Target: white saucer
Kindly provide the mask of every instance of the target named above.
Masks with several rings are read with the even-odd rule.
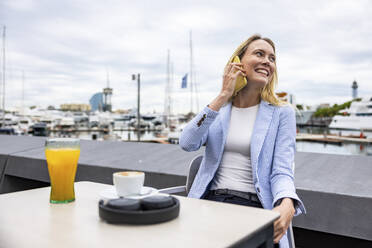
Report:
[[[149,196],[154,195],[158,193],[158,190],[154,188],[145,186],[143,187],[142,188],[140,194],[131,195],[124,197],[126,198],[135,199],[139,199],[144,198]],[[108,200],[120,198],[117,194],[116,190],[114,186],[112,186],[100,192],[100,196],[102,200]]]

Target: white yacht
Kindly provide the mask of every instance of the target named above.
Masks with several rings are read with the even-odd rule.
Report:
[[[22,116],[20,117],[19,118],[18,125],[19,129],[23,131],[23,133],[27,134],[29,130],[30,127],[34,124],[31,119],[31,118],[23,116]]]
[[[48,126],[46,127],[50,129],[54,128],[53,117],[50,115],[43,115],[42,117],[41,115],[40,122],[42,123],[44,123]]]
[[[9,126],[18,125],[18,117],[12,114],[8,113],[9,114],[4,114],[6,115],[2,118],[4,118],[4,122],[5,126]],[[1,116],[0,118],[1,120]]]
[[[97,114],[99,121],[100,128],[101,127],[110,127],[110,125],[114,122],[110,112],[98,112]]]
[[[73,117],[69,116],[63,116],[59,124],[60,128],[71,128],[75,127],[75,122]]]
[[[114,123],[114,128],[117,129],[123,129],[128,128],[129,123],[130,119],[131,118],[127,115],[114,115],[113,119]]]
[[[343,115],[337,115],[333,117],[332,121],[329,126],[329,128],[338,129],[360,130],[365,131],[372,131],[372,97],[368,98],[363,98],[360,102],[353,101],[350,106],[350,108],[338,112]]]
[[[98,129],[99,125],[99,117],[97,115],[93,114],[92,114],[90,115],[89,116],[89,120],[88,127],[91,128],[97,127]]]
[[[151,124],[149,122],[145,121],[141,118],[140,119],[140,128],[148,128],[152,127],[150,126]],[[129,126],[134,127],[132,128],[137,128],[137,118],[132,119],[129,123]]]

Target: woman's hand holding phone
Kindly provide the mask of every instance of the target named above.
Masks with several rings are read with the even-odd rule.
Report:
[[[245,72],[243,68],[243,64],[239,62],[235,62],[228,64],[225,68],[225,69],[223,77],[223,83],[222,87],[221,92],[220,94],[225,95],[228,99],[233,95],[235,88],[237,82],[239,78],[239,76],[246,77]]]
[[[245,72],[243,68],[243,64],[239,62],[234,62],[227,64],[224,70],[223,81],[222,88],[219,94],[212,102],[209,106],[212,110],[218,111],[233,95],[235,91],[236,85],[239,78],[240,77],[241,77],[245,78],[246,76]]]

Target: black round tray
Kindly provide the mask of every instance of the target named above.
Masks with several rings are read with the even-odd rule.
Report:
[[[147,210],[129,211],[109,208],[103,204],[105,202],[101,200],[99,203],[99,217],[109,223],[116,224],[132,224],[136,225],[149,224],[154,224],[169,221],[173,219],[178,217],[180,209],[180,205],[179,200],[174,197],[172,197],[175,203],[175,204],[170,207],[162,209],[151,210]]]

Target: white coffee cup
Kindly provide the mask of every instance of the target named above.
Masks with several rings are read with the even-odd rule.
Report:
[[[122,172],[117,172],[113,174],[113,182],[118,196],[124,197],[126,196],[140,194],[142,188],[144,184],[145,174],[144,172],[134,171],[120,171]]]

